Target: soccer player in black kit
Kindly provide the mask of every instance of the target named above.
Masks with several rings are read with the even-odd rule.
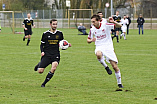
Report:
[[[27,18],[25,18],[22,24],[24,29],[25,36],[23,37],[23,41],[26,41],[24,40],[28,38],[27,42],[27,46],[28,46],[31,38],[32,32],[32,25],[35,29],[35,26],[33,22],[33,18],[32,20],[31,15],[29,12],[27,15]]]
[[[41,74],[42,73],[43,73],[45,68],[50,64],[52,65],[50,72],[48,73],[45,80],[42,84],[41,87],[45,87],[45,85],[53,76],[56,69],[59,64],[60,59],[59,42],[64,39],[63,34],[62,32],[57,30],[56,27],[57,29],[57,21],[56,19],[52,19],[50,22],[51,29],[43,33],[41,41],[40,49],[41,51],[41,55],[42,57],[40,62],[35,66],[34,70]],[[69,42],[69,47],[71,47],[71,45]]]
[[[119,15],[119,11],[116,11],[116,15],[114,16],[113,17],[114,21],[115,21],[119,23],[121,22],[121,16]],[[116,32],[114,36],[113,35],[112,40],[115,36],[117,39],[117,43],[119,43],[119,39],[118,34],[119,36],[119,31],[121,31],[121,28],[115,28],[115,32]]]

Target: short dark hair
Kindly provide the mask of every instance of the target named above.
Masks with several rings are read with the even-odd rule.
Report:
[[[51,19],[50,22],[51,25],[53,21],[57,21],[57,19]]]
[[[125,14],[124,16],[126,16]]]
[[[99,15],[94,14],[91,18],[91,19],[95,18],[97,20],[95,21],[100,21],[100,19],[101,19]]]
[[[97,11],[97,14],[102,13],[100,10],[98,13]]]

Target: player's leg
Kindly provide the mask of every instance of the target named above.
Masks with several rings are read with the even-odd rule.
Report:
[[[126,39],[126,32],[124,32],[123,34],[124,36],[125,41]]]
[[[29,34],[27,30],[24,30],[24,34],[25,34],[23,38],[23,40],[24,42],[26,38],[27,39]]]
[[[123,28],[124,27],[120,27],[122,28],[122,32],[120,36],[120,40],[122,37],[123,35],[124,37]]]
[[[38,71],[39,66],[41,62],[40,62],[34,67],[34,71]]]
[[[104,57],[101,51],[97,51],[96,54],[98,60],[105,68],[108,74],[111,75],[112,73],[112,72],[109,68],[107,64],[105,63],[104,58]]]
[[[119,88],[123,88],[123,86],[121,80],[121,76],[120,69],[118,67],[117,62],[110,60],[109,60],[112,66],[115,71],[115,75],[117,80],[117,85],[118,83]]]
[[[27,46],[29,45],[31,37],[31,35],[28,35]]]
[[[113,41],[114,37],[116,37],[116,29],[112,30],[114,29],[111,30],[113,36],[114,35],[113,37],[112,35],[112,39]]]
[[[58,65],[58,62],[53,62],[52,65],[51,70],[47,75],[44,82],[42,83],[41,87],[45,87],[45,85],[53,76],[56,69]]]
[[[83,35],[86,35],[86,31],[84,30],[82,30]]]
[[[28,35],[26,35],[23,37],[23,41],[26,41],[24,40],[28,38]]]
[[[51,62],[50,58],[46,56],[42,56],[41,61],[34,67],[38,67],[37,68],[38,73],[42,74],[43,73],[45,68],[50,64],[51,64]]]
[[[116,32],[117,43],[119,43],[119,39],[118,34],[119,36],[119,30],[117,31]]]

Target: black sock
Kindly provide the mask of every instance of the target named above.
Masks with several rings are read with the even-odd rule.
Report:
[[[25,35],[23,38],[23,41],[25,41]]]
[[[116,34],[117,41],[118,43],[119,39],[118,34],[117,36]]]
[[[42,85],[44,85],[53,77],[54,73],[49,72],[47,75],[45,80]]]
[[[29,45],[30,39],[28,39],[27,44],[28,45]]]
[[[37,71],[40,63],[42,62],[40,62],[35,66],[34,71]]]

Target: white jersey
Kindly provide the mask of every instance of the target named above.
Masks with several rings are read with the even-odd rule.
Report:
[[[106,61],[110,63],[109,59],[110,60],[111,60],[117,63],[118,63],[118,60],[114,51],[113,44],[110,32],[112,28],[113,30],[114,28],[114,24],[110,23],[106,23],[102,22],[104,23],[100,23],[100,27],[98,28],[97,28],[93,26],[92,27],[90,30],[90,32],[88,36],[88,39],[91,39],[95,37],[96,39],[95,43],[96,47],[95,52],[95,55],[97,51],[101,51],[103,55],[104,56],[106,57]]]
[[[100,26],[101,27],[97,28],[93,26],[92,27],[90,30],[88,37],[90,39],[94,38],[95,37],[96,38],[95,45],[98,46],[102,45],[105,47],[103,48],[109,49],[113,49],[113,43],[111,38],[111,34],[110,33],[111,29],[114,29],[114,24],[110,23],[103,23],[105,22],[101,23],[100,22]]]
[[[121,26],[121,28],[123,32],[126,32],[127,27],[127,23],[128,25],[129,23],[128,19],[121,19],[122,28]]]

